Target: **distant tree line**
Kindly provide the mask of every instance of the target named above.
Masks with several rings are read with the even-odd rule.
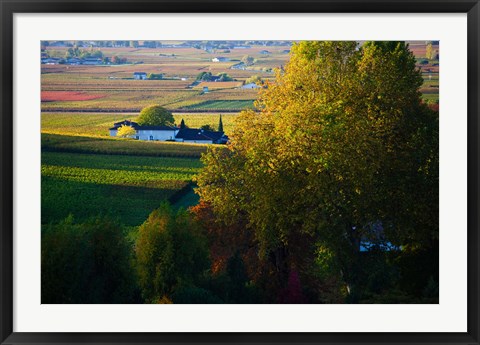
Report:
[[[215,76],[210,72],[202,72],[197,75],[196,80],[199,81],[206,81],[204,82],[216,81],[220,82],[233,81],[234,79],[226,73],[220,73]]]

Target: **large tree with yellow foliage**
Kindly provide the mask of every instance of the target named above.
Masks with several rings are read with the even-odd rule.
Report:
[[[434,246],[438,238],[438,115],[421,102],[419,90],[423,80],[415,65],[415,59],[404,42],[367,42],[360,46],[357,42],[318,42],[302,41],[292,48],[290,61],[260,93],[257,105],[260,112],[244,111],[239,117],[228,148],[211,148],[204,158],[205,167],[198,177],[198,192],[203,202],[210,206],[218,221],[226,227],[238,223],[246,223],[245,231],[255,233],[253,245],[258,248],[258,260],[272,266],[280,285],[294,272],[299,272],[301,281],[307,281],[312,289],[325,290],[326,301],[335,300],[348,292],[355,283],[355,263],[362,240],[375,245],[389,243],[406,248],[422,248]]]

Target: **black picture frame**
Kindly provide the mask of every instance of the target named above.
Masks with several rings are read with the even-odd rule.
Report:
[[[370,0],[276,0],[198,0],[144,0],[140,1],[126,0],[78,0],[74,1],[60,0],[0,0],[1,22],[0,57],[0,99],[1,109],[0,144],[0,193],[1,197],[0,218],[1,222],[0,237],[0,340],[2,344],[177,344],[219,343],[256,344],[278,343],[289,344],[313,343],[352,344],[392,343],[399,344],[479,344],[479,230],[479,133],[479,59],[480,5],[478,0],[406,0],[402,1]],[[468,13],[468,202],[468,331],[464,333],[17,333],[13,332],[13,199],[14,161],[13,132],[13,17],[15,13],[215,13],[235,12],[240,13],[249,13],[253,10],[257,13],[450,13]]]

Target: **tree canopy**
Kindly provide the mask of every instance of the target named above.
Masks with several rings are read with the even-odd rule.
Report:
[[[128,138],[132,137],[136,134],[136,130],[132,127],[127,125],[123,125],[117,129],[117,136],[123,138]]]
[[[75,222],[71,215],[63,221],[43,227],[41,240],[42,288],[42,303],[138,303],[139,299],[132,262],[131,246],[123,235],[123,229],[119,223],[105,217],[92,218],[82,223]]]
[[[252,76],[248,78],[245,80],[245,84],[256,83],[254,84],[259,84],[263,82],[261,77],[258,75],[252,75]]]
[[[223,132],[224,131],[223,126],[222,115],[220,114],[218,129],[219,132]]]
[[[425,55],[428,60],[433,60],[435,57],[435,52],[433,48],[432,42],[428,42],[426,45],[426,55]]]
[[[169,204],[165,203],[158,209],[151,213],[148,219],[139,229],[139,233],[135,248],[139,281],[144,299],[150,303],[160,301],[165,297],[169,296],[176,290],[187,287],[194,287],[203,274],[209,267],[208,253],[205,240],[195,222],[184,212],[174,213]]]
[[[267,82],[268,87],[262,90],[256,107],[262,112],[244,111],[239,117],[228,148],[211,148],[203,159],[205,167],[197,179],[201,200],[212,208],[215,217],[227,226],[243,222],[255,235],[254,245],[258,247],[259,261],[274,267],[275,276],[281,286],[297,283],[297,275],[313,289],[324,289],[323,298],[335,300],[358,283],[354,268],[362,240],[380,246],[386,243],[411,248],[429,248],[438,240],[438,112],[431,111],[421,100],[419,90],[423,80],[415,65],[415,58],[404,42],[367,42],[360,46],[355,42],[317,42],[303,41],[293,46],[290,61],[283,70],[277,70],[275,82]],[[329,295],[328,290],[337,291],[336,295]]]
[[[248,66],[249,65],[251,65],[255,63],[255,59],[252,56],[246,55],[244,56],[243,56],[241,60],[244,64]]]
[[[170,126],[174,124],[174,118],[171,112],[163,107],[159,105],[154,105],[143,108],[136,120],[139,125],[146,126]]]

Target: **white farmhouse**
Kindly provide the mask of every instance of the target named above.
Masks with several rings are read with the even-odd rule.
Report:
[[[246,84],[240,87],[243,89],[256,89],[261,87],[255,83],[249,83],[247,84]]]
[[[212,59],[212,62],[226,62],[230,61],[230,59],[226,57],[216,57]]]
[[[134,138],[139,140],[154,141],[160,141],[175,140],[176,136],[180,129],[176,127],[166,126],[141,126],[134,122],[127,120],[120,122],[114,123],[114,127],[110,128],[109,131],[111,137],[117,136],[117,130],[122,126],[130,126],[135,129],[136,132]]]
[[[134,72],[133,75],[135,80],[146,80],[147,78],[147,74],[144,72]]]

